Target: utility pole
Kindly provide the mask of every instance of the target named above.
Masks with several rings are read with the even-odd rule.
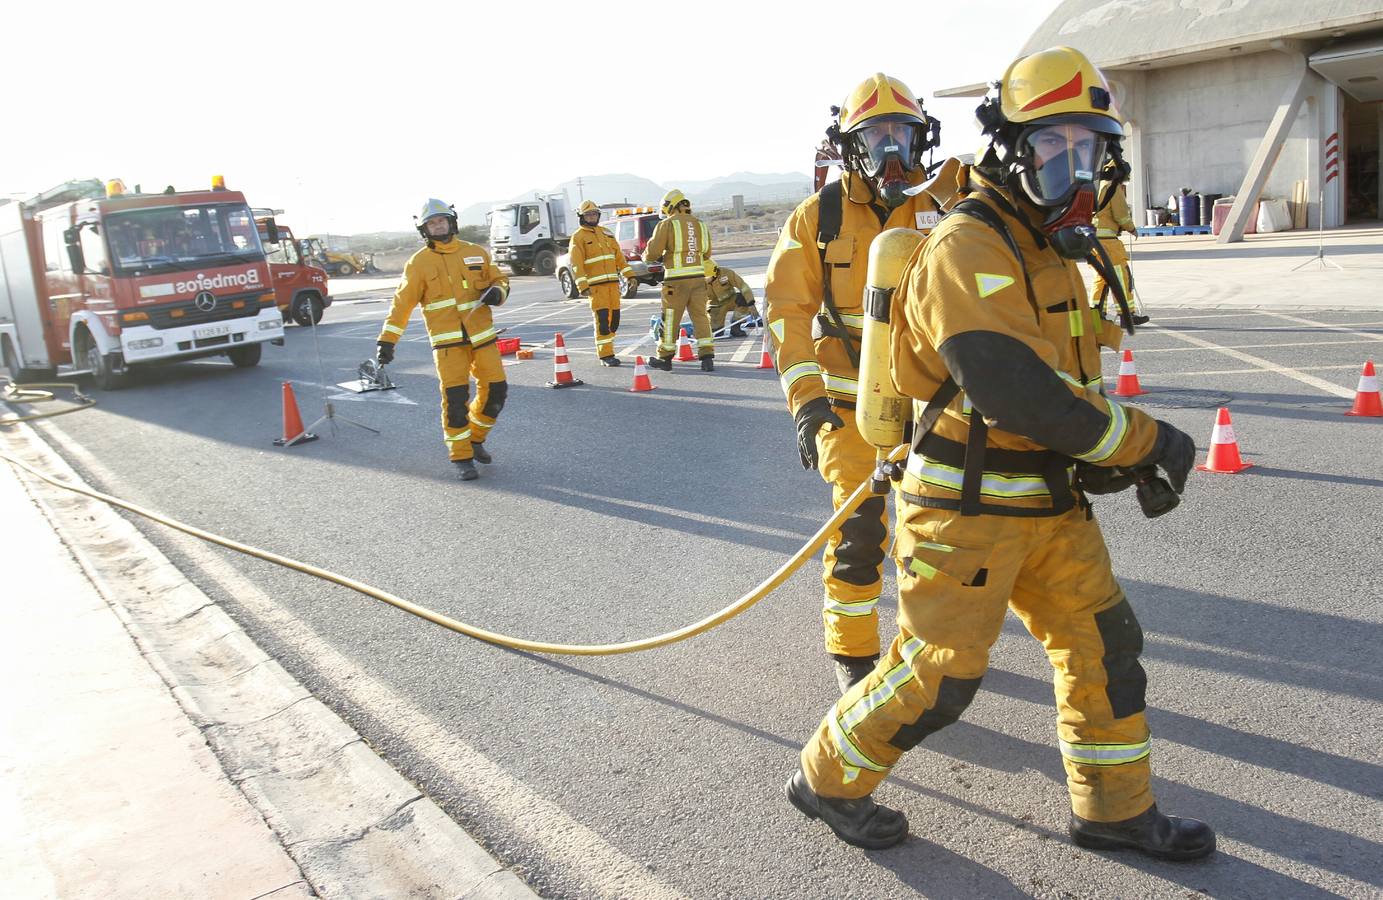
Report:
[[[577,182],[578,191],[580,200],[584,201],[583,179],[580,177],[578,177]]]

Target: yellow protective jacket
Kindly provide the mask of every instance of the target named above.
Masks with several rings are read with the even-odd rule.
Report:
[[[728,268],[721,266],[717,276],[708,281],[708,290],[710,294],[710,305],[733,303],[736,293],[741,293],[746,304],[751,306],[755,301],[755,296],[752,290],[738,273]]]
[[[662,262],[665,268],[664,281],[670,281],[693,277],[705,279],[707,275],[707,261],[711,254],[711,240],[709,230],[699,219],[689,213],[678,213],[660,221],[655,228],[645,248],[644,259],[648,262]]]
[[[870,202],[869,185],[849,172],[841,178],[842,204],[839,236],[822,248],[817,245],[822,193],[833,190],[831,185],[803,201],[789,217],[782,230],[769,265],[765,293],[764,317],[776,342],[777,367],[790,410],[795,415],[804,403],[823,395],[848,406],[857,400],[858,372],[842,339],[825,334],[835,327],[824,310],[823,262],[832,269],[831,298],[858,351],[863,320],[862,298],[866,280],[869,247],[874,237],[889,227],[929,229],[938,218],[939,203],[931,192],[915,195],[892,211]]]
[[[486,346],[497,339],[490,306],[479,302],[480,295],[492,285],[499,285],[503,299],[508,299],[509,279],[493,264],[486,250],[479,246],[454,238],[447,243],[435,242],[432,247],[419,250],[408,261],[379,338],[381,342],[396,343],[403,334],[415,306],[421,305],[433,349],[469,343],[476,347]]]
[[[1117,239],[1121,232],[1136,232],[1136,226],[1131,215],[1128,204],[1125,185],[1121,183],[1117,188],[1110,202],[1097,213],[1093,221],[1096,228],[1097,237],[1101,239]],[[1102,194],[1105,188],[1102,183],[1100,189]]]
[[[590,287],[604,283],[618,283],[619,274],[631,279],[634,273],[612,234],[602,227],[583,224],[571,238],[570,247],[570,262],[578,290],[585,291]]]
[[[1103,395],[1098,336],[1105,324],[1091,308],[1076,264],[1059,256],[1050,246],[1040,249],[1026,226],[987,199],[980,199],[1005,222],[1025,261],[1031,296],[1019,260],[996,229],[959,211],[948,215],[907,263],[892,302],[891,356],[894,385],[913,400],[918,414],[950,375],[963,391],[948,404],[929,435],[914,445],[901,486],[904,496],[956,501],[960,495],[966,443],[973,414],[984,415],[988,429],[979,501],[989,506],[1045,510],[1056,506],[1047,480],[1013,461],[1037,457],[1010,456],[998,451],[1049,451],[1058,475],[1077,459],[1100,466],[1131,466],[1143,460],[1155,446],[1157,423],[1140,409],[1125,407]],[[969,185],[993,187],[969,173]]]

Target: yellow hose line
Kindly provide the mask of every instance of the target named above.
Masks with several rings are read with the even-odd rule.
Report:
[[[78,383],[38,383],[18,384],[10,381],[0,393],[0,399],[12,403],[22,403],[27,404],[50,401],[56,399],[50,390],[34,390],[40,388],[64,388],[71,389],[79,405],[57,411],[4,418],[0,418],[0,426],[55,417],[83,410],[95,405],[95,400],[83,394]]]
[[[727,607],[695,623],[661,635],[623,643],[594,645],[560,644],[520,639],[475,627],[345,576],[233,540],[175,520],[116,497],[56,479],[1,451],[0,458],[53,486],[84,495],[123,509],[214,544],[341,585],[450,630],[481,641],[518,650],[559,655],[597,656],[622,654],[652,649],[684,640],[709,630],[743,612],[761,600],[778,587],[820,549],[849,516],[872,494],[867,480],[856,488],[837,512],[786,562],[762,583]],[[889,461],[897,461],[907,453],[908,445],[901,445],[888,454]]]

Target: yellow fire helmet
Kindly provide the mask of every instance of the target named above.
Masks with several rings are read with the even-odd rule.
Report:
[[[831,109],[836,120],[827,131],[828,138],[840,154],[845,169],[867,178],[890,208],[905,200],[903,193],[911,181],[910,173],[922,166],[922,153],[939,145],[940,123],[925,112],[921,103],[901,80],[876,72],[853,89],[841,106]]]
[[[897,116],[897,120],[910,121],[919,125],[924,124],[925,114],[910,90],[901,80],[876,72],[853,89],[839,108],[839,131],[842,135],[850,133],[870,121],[886,116]]]
[[[583,216],[587,213],[595,211],[595,212],[599,212],[599,207],[593,200],[584,200],[577,209],[578,215]]]
[[[690,204],[683,192],[678,189],[670,189],[663,197],[660,203],[660,212],[663,218],[669,217],[675,213],[678,206],[684,203]]]
[[[1078,124],[1112,136],[1122,136],[1121,118],[1102,73],[1079,51],[1068,47],[1055,47],[1018,59],[1007,68],[1000,85],[1000,110],[1005,120],[1016,125],[1025,125],[1059,116],[1064,124]]]

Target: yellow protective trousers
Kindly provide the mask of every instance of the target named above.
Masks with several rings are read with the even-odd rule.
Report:
[[[864,658],[880,653],[877,607],[882,588],[882,568],[886,554],[887,534],[886,497],[878,496],[868,498],[829,540],[825,548],[822,578],[824,589],[823,620],[826,652]],[[856,488],[874,472],[876,452],[859,434],[853,410],[838,406],[834,410],[845,423],[842,429],[821,428],[817,433],[820,475],[831,486],[833,509],[838,509]]]
[[[727,320],[732,324],[756,313],[754,305],[746,306],[738,306],[732,295],[729,299],[715,302],[708,308],[708,314],[713,332],[721,330],[726,324]]]
[[[467,343],[434,349],[434,359],[440,383],[443,432],[451,460],[472,459],[472,444],[483,442],[493,427],[507,397],[507,384],[497,346],[493,342],[477,350]],[[470,380],[473,374],[477,383],[474,399],[470,396]]]
[[[709,297],[704,278],[691,277],[664,281],[662,287],[662,319],[663,327],[658,346],[658,356],[665,360],[673,357],[678,342],[680,326],[684,312],[688,313],[694,326],[696,354],[700,358],[714,357],[714,342],[707,307]]]
[[[1141,314],[1142,310],[1134,291],[1128,255],[1122,242],[1116,239],[1101,239],[1100,243],[1107,253],[1114,266],[1114,272],[1129,301],[1131,312]],[[1107,316],[1107,308],[1117,316],[1117,304],[1110,286],[1097,271],[1093,281],[1091,295],[1094,299],[1093,305],[1099,312],[1102,318]]]
[[[1009,607],[1043,645],[1054,670],[1058,743],[1064,760],[1072,806],[1077,816],[1094,821],[1121,821],[1142,813],[1154,803],[1150,787],[1150,738],[1144,715],[1145,674],[1139,662],[1144,635],[1115,577],[1099,526],[1080,507],[1054,517],[960,516],[959,512],[902,504],[895,557],[899,572],[899,633],[875,670],[842,697],[801,753],[802,767],[813,790],[828,797],[857,798],[871,793],[901,756],[931,733],[955,721],[974,698]]]
[[[590,286],[590,304],[595,326],[595,346],[597,354],[600,358],[608,358],[615,355],[615,336],[619,325],[621,301],[618,283],[603,283]]]

